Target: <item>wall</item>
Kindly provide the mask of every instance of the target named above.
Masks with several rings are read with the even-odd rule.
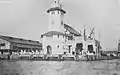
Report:
[[[4,44],[6,45],[1,47],[0,45],[0,49],[10,49],[10,42],[9,42],[5,40],[0,38],[0,44],[2,43],[6,43]]]
[[[47,47],[48,45],[52,46],[52,54],[63,54],[63,48],[65,40],[66,39],[62,36],[64,35],[59,35],[59,37],[56,35],[52,36],[54,37],[48,37],[44,36],[43,39],[43,47],[45,55],[47,52]],[[57,48],[57,45],[59,45],[59,48]]]
[[[50,12],[49,13],[49,31],[60,31],[62,29],[60,29],[62,25],[62,23],[61,23],[63,20],[63,16],[62,12],[58,11],[52,11]],[[53,13],[53,14],[52,15],[52,13]]]

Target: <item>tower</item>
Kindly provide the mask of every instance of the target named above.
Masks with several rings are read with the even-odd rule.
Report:
[[[59,0],[53,0],[53,3],[50,9],[47,10],[47,12],[49,15],[49,29],[47,30],[52,31],[58,31],[62,32],[63,31],[64,23],[63,19],[64,15],[64,14],[67,12],[62,9],[62,5],[61,5]]]

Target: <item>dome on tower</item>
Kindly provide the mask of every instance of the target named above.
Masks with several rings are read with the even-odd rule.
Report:
[[[59,0],[54,0],[54,2],[51,8],[47,10],[48,14],[50,11],[56,11],[54,10],[60,11],[64,13],[65,13],[67,12],[62,9],[62,5],[60,4]]]

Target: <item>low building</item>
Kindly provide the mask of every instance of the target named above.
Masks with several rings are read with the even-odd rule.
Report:
[[[37,51],[40,51],[42,48],[42,44],[38,41],[28,40],[20,38],[13,37],[9,36],[4,36],[0,35],[0,51],[3,52],[7,51],[11,52],[14,51],[12,52],[17,52],[26,51],[24,52],[32,51],[30,52],[35,51],[33,52]]]

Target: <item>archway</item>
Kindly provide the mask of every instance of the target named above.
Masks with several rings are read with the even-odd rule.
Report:
[[[94,50],[93,45],[88,45],[88,49],[89,53],[94,53]]]
[[[49,44],[47,47],[47,54],[51,54],[52,52],[52,48]]]
[[[77,43],[76,46],[76,50],[75,48],[76,54],[81,54],[81,53],[83,49],[83,43]]]

